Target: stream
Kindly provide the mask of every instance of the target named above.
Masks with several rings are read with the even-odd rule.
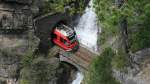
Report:
[[[81,44],[86,45],[87,48],[88,46],[88,49],[94,52],[97,51],[98,48],[97,45],[98,29],[99,30],[98,28],[96,14],[94,11],[93,7],[92,6],[93,3],[91,2],[94,0],[92,0],[89,2],[89,6],[87,6],[86,10],[85,8],[85,13],[83,14],[79,20],[79,22],[76,28],[75,27],[76,34],[77,32],[78,39]],[[82,73],[78,71],[76,75],[76,79],[71,83],[73,84],[80,84],[82,81],[84,77]]]

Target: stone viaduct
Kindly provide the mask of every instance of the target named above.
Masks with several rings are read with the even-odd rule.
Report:
[[[35,30],[36,36],[40,38],[42,44],[47,46],[51,46],[50,51],[54,55],[59,54],[59,57],[60,61],[66,62],[69,63],[74,66],[80,71],[84,73],[85,72],[88,70],[89,66],[90,63],[93,58],[96,57],[96,53],[95,53],[91,51],[86,48],[85,49],[86,45],[84,45],[80,44],[79,50],[78,51],[74,53],[68,52],[66,52],[60,48],[56,46],[52,46],[54,45],[48,41],[52,38],[48,38],[51,36],[49,35],[51,31],[58,22],[63,21],[68,22],[66,23],[70,22],[70,19],[67,18],[71,18],[65,14],[45,14],[47,15],[42,15],[42,16],[37,18],[34,20]]]

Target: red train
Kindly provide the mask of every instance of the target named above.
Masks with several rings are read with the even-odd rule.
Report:
[[[66,51],[74,51],[78,50],[79,46],[79,43],[77,39],[77,36],[74,30],[63,24],[59,24],[58,27],[57,25],[53,32],[52,36],[53,38],[52,39],[53,43],[64,49]]]

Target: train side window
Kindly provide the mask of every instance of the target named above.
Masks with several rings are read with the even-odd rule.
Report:
[[[60,37],[60,41],[66,45],[68,45],[67,41],[65,39],[61,38]]]

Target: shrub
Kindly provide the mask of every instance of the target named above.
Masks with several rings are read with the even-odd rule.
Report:
[[[122,49],[118,49],[118,53],[117,51],[112,60],[112,67],[119,70],[124,71],[129,64],[128,56]]]
[[[105,42],[108,38],[109,37],[116,35],[120,35],[119,34],[118,30],[120,30],[119,27],[120,20],[122,17],[126,17],[127,21],[127,26],[129,42],[129,46],[131,51],[134,52],[141,49],[150,47],[150,12],[150,1],[148,0],[140,1],[142,0],[132,0],[124,1],[124,2],[121,7],[118,7],[117,5],[117,1],[113,0],[94,0],[94,5],[96,13],[98,18],[99,24],[101,24],[102,28],[102,33],[100,37],[101,44],[105,43]]]
[[[116,80],[112,75],[112,71],[111,62],[114,55],[114,53],[111,48],[106,48],[103,53],[94,60],[93,61],[91,65],[90,70],[87,77],[86,82],[88,84],[119,84],[118,80],[117,82]]]
[[[47,58],[41,55],[35,56],[31,53],[33,52],[29,52],[27,55],[22,58],[22,68],[20,74],[21,77],[20,84],[48,84],[49,81],[54,79],[56,71],[55,69],[57,69],[54,67],[58,67],[53,65],[54,64],[50,64]]]
[[[45,7],[43,8],[43,12],[47,13],[48,12],[60,12],[64,13],[66,10],[66,8],[68,8],[68,12],[71,14],[78,13],[82,13],[84,9],[85,0],[49,0],[45,1]]]

